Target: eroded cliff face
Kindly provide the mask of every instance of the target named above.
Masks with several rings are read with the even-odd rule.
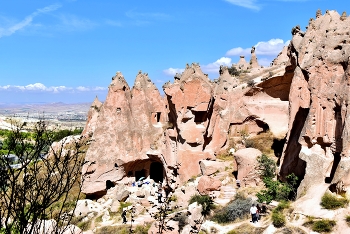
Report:
[[[350,167],[349,120],[349,88],[350,68],[349,64],[350,48],[350,18],[344,14],[340,16],[336,11],[328,11],[323,15],[318,13],[315,19],[310,19],[306,32],[302,32],[299,27],[293,28],[293,38],[288,50],[290,61],[290,67],[294,72],[289,94],[289,119],[287,140],[281,160],[280,173],[282,178],[293,172],[302,179],[298,192],[299,196],[306,193],[314,186],[329,184],[331,189],[346,190],[350,185],[349,173]]]
[[[114,77],[109,87],[109,91],[106,100],[100,109],[96,126],[93,136],[92,141],[86,156],[86,161],[93,162],[89,167],[85,165],[82,172],[87,174],[83,187],[84,194],[103,194],[108,187],[112,186],[118,181],[122,180],[126,175],[135,176],[135,171],[140,171],[144,168],[138,168],[138,162],[144,161],[144,163],[150,164],[149,160],[154,157],[155,161],[162,161],[159,157],[160,152],[157,146],[163,135],[163,129],[161,123],[166,121],[165,103],[158,90],[146,74],[139,73],[136,78],[134,86],[131,91],[122,74],[119,71]]]
[[[111,82],[106,100],[98,109],[95,102],[91,107],[91,116],[98,115],[96,122],[94,117],[90,118],[83,133],[93,133],[92,141],[85,159],[91,163],[85,165],[82,172],[88,176],[84,181],[83,192],[89,195],[103,195],[108,188],[112,187],[117,183],[123,183],[149,176],[156,181],[161,181],[169,179],[169,175],[175,171],[180,175],[171,178],[180,184],[201,173],[199,162],[203,160],[215,160],[217,154],[228,147],[231,138],[240,135],[243,129],[248,134],[253,135],[269,130],[278,138],[284,138],[287,132],[288,114],[288,96],[290,81],[290,76],[283,73],[272,75],[267,71],[263,76],[270,78],[256,86],[249,88],[239,82],[238,78],[230,76],[226,67],[221,67],[220,76],[216,81],[211,81],[201,70],[198,64],[187,65],[185,71],[180,75],[175,76],[173,84],[167,83],[163,86],[165,97],[161,97],[157,89],[146,74],[139,73],[131,91],[122,74],[118,72]],[[285,71],[279,65],[269,71]]]

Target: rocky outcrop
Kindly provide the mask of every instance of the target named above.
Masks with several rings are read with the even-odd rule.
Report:
[[[240,56],[240,58],[237,64],[236,63],[236,67],[240,70],[247,70],[249,67],[249,63],[245,60],[245,56],[241,55],[243,56]]]
[[[255,47],[253,46],[251,50],[251,54],[250,65],[251,68],[258,68],[260,67],[258,63],[257,57],[255,51]]]
[[[280,174],[282,178],[291,173],[295,173],[302,181],[298,191],[299,196],[306,193],[313,186],[327,184],[347,190],[350,184],[349,176],[350,168],[349,158],[350,154],[350,147],[348,143],[350,139],[349,116],[349,94],[350,62],[349,17],[340,16],[336,11],[327,11],[323,16],[319,11],[315,19],[310,19],[306,32],[302,32],[298,26],[292,29],[293,38],[288,49],[289,62],[293,72],[293,77],[289,94],[289,119],[287,140],[281,160]]]
[[[113,187],[116,182],[121,180],[127,176],[135,176],[135,173],[139,173],[138,177],[147,176],[146,167],[138,162],[143,161],[149,165],[153,162],[162,162],[160,151],[156,146],[161,139],[163,132],[163,124],[166,119],[165,104],[157,89],[146,74],[139,73],[136,78],[134,88],[130,89],[122,74],[119,71],[113,78],[109,87],[109,91],[106,100],[100,110],[98,118],[98,123],[94,132],[93,139],[86,156],[86,160],[93,164],[84,166],[83,171],[87,176],[84,182],[83,189],[84,193],[89,194],[104,194],[109,187]]]
[[[218,191],[220,188],[222,184],[221,185],[221,181],[208,176],[202,176],[198,182],[197,191],[198,189],[199,194],[204,195],[210,195],[208,194],[212,191]]]
[[[86,124],[84,129],[82,133],[82,136],[92,136],[92,135],[95,130],[97,122],[97,117],[98,119],[99,112],[102,106],[102,102],[100,102],[97,96],[96,97],[91,105],[89,110],[88,112]]]
[[[254,187],[258,185],[260,181],[260,177],[258,173],[257,166],[258,166],[257,159],[257,158],[263,154],[258,149],[250,148],[245,148],[247,149],[243,149],[239,150],[233,154],[237,163],[238,170],[237,179],[241,182],[241,186],[245,187],[248,186],[252,186]]]
[[[287,131],[288,113],[288,96],[286,92],[288,80],[284,75],[279,75],[277,79],[286,81],[285,86],[279,86],[278,82],[274,76],[250,88],[246,88],[240,85],[238,78],[230,75],[227,67],[220,67],[220,76],[214,83],[202,72],[198,64],[187,65],[183,73],[175,76],[173,83],[168,82],[163,87],[166,98],[162,98],[158,91],[146,74],[139,73],[136,77],[134,87],[130,89],[122,74],[118,72],[111,82],[106,100],[99,109],[96,125],[86,159],[89,163],[84,166],[83,171],[87,176],[84,182],[83,192],[88,195],[99,196],[105,194],[108,189],[114,187],[118,183],[128,184],[143,177],[149,177],[157,182],[180,184],[201,173],[199,162],[203,160],[215,160],[218,153],[226,149],[230,143],[230,139],[243,130],[252,135],[270,131],[278,138],[284,138]],[[93,124],[87,124],[87,129]]]

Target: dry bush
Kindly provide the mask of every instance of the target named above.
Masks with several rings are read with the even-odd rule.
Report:
[[[2,233],[35,233],[42,224],[42,220],[51,219],[57,221],[57,226],[53,228],[55,233],[61,233],[65,231],[64,227],[72,222],[72,216],[68,213],[75,209],[77,200],[81,194],[81,168],[84,162],[84,153],[83,146],[86,146],[86,141],[82,138],[74,140],[70,142],[62,142],[55,149],[51,148],[50,154],[45,157],[42,154],[45,148],[50,148],[53,141],[54,132],[49,130],[44,121],[39,121],[36,125],[33,134],[33,139],[28,140],[23,133],[26,123],[16,123],[7,139],[7,146],[10,152],[18,156],[18,163],[20,167],[13,167],[8,159],[8,155],[0,155],[0,211],[1,229]]]

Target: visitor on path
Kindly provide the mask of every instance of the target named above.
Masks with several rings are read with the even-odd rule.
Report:
[[[250,221],[254,223],[258,220],[256,220],[257,208],[254,203],[253,205],[252,203],[251,209],[250,207],[251,218],[252,216],[252,221]]]
[[[124,207],[122,214],[121,215],[123,220],[123,224],[126,224],[127,222],[126,213],[127,215],[126,210]]]
[[[162,203],[162,198],[161,200],[162,196],[162,188],[161,183],[159,183],[158,190],[158,203]]]
[[[256,221],[258,222],[260,218],[261,210],[260,206],[258,203],[256,206],[257,210],[256,217]]]

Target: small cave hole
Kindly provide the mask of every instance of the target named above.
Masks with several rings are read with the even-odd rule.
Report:
[[[195,118],[194,121],[196,123],[202,123],[206,121],[207,116],[207,112],[205,111],[194,111]]]
[[[157,112],[156,115],[156,122],[159,123],[160,122],[161,112]]]
[[[116,107],[116,112],[119,113],[121,112],[121,108],[119,106],[117,109]]]
[[[335,47],[334,50],[342,50],[342,46],[340,45],[339,45]]]
[[[106,190],[111,189],[109,188],[115,187],[115,185],[112,181],[108,180],[106,182]]]
[[[118,165],[116,162],[114,165],[117,169]]]

